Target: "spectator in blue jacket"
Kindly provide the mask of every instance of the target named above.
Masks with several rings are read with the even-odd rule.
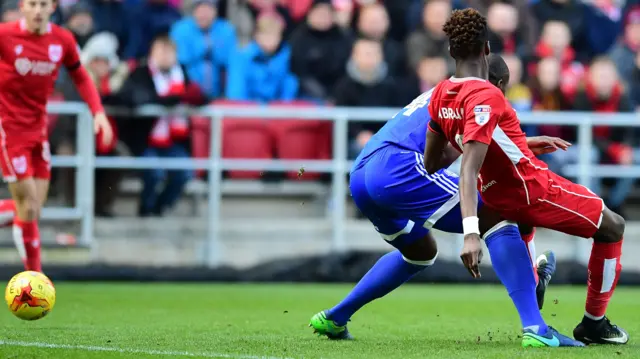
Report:
[[[254,40],[244,48],[236,52],[230,61],[227,80],[226,97],[232,100],[244,100],[264,102],[277,101],[289,101],[295,99],[298,91],[298,80],[290,71],[290,58],[291,52],[290,48],[282,39],[284,28],[284,21],[276,12],[268,12],[260,15],[257,20]]]
[[[235,30],[231,24],[225,20],[218,18],[218,0],[195,0],[191,16],[186,17],[175,24],[171,30],[171,38],[177,44],[178,58],[179,62],[186,68],[190,78],[197,83],[208,98],[213,99],[220,96],[222,92],[221,70],[226,69],[229,64],[229,60],[236,47],[236,35]]]
[[[139,59],[145,56],[149,53],[151,42],[158,36],[167,33],[173,24],[181,18],[180,12],[169,4],[168,0],[143,0],[137,8],[133,9],[131,19],[128,24],[129,28],[129,38],[124,53],[125,60]]]

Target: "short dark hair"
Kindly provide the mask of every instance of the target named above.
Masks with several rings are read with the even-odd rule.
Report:
[[[171,46],[175,48],[176,47],[175,43],[171,38],[168,32],[160,32],[154,36],[151,45],[159,44]]]
[[[510,74],[509,69],[506,63],[503,58],[499,55],[495,54],[490,54],[488,58],[489,70],[489,82],[496,84],[501,80],[508,78]]]
[[[443,27],[444,32],[449,37],[450,52],[454,59],[465,59],[476,56],[480,56],[484,51],[485,45],[488,40],[489,33],[486,18],[476,10],[471,8],[467,8],[462,10],[454,10],[451,16],[446,22]]]

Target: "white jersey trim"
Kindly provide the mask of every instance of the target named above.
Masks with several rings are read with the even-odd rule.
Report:
[[[517,165],[521,159],[525,158],[531,162],[522,152],[518,147],[506,134],[500,127],[501,126],[496,126],[492,136],[493,141],[498,145],[511,161],[515,171],[520,178],[523,184],[527,201],[527,205],[531,204],[528,190],[526,182],[518,170]]]
[[[456,83],[460,83],[468,81],[477,81],[486,82],[486,80],[481,78],[475,77],[464,77],[460,78],[453,76],[449,78],[449,81]]]

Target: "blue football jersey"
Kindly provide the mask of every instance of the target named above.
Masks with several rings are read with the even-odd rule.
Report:
[[[381,148],[391,144],[409,151],[424,153],[427,127],[430,120],[428,105],[431,99],[432,90],[422,94],[415,99],[382,127],[370,140],[361,152],[355,162],[352,170],[356,169],[370,156]]]

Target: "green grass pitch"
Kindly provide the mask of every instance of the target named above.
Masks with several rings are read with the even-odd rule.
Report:
[[[365,308],[353,318],[349,328],[357,340],[349,342],[334,342],[313,335],[307,326],[309,318],[318,311],[334,304],[350,289],[350,285],[172,284],[84,284],[58,283],[57,288],[57,304],[48,317],[36,322],[24,322],[12,316],[7,309],[0,312],[0,359],[17,358],[21,359],[164,358],[226,358],[230,359],[287,358],[403,358],[469,359],[474,358],[508,359],[519,358],[640,358],[640,305],[640,288],[619,288],[610,307],[609,316],[630,332],[631,340],[627,346],[612,347],[596,346],[580,349],[522,349],[518,337],[520,330],[516,313],[504,289],[498,286],[468,286],[408,285]],[[549,291],[544,314],[547,321],[563,332],[570,333],[582,315],[586,288],[552,286]]]

